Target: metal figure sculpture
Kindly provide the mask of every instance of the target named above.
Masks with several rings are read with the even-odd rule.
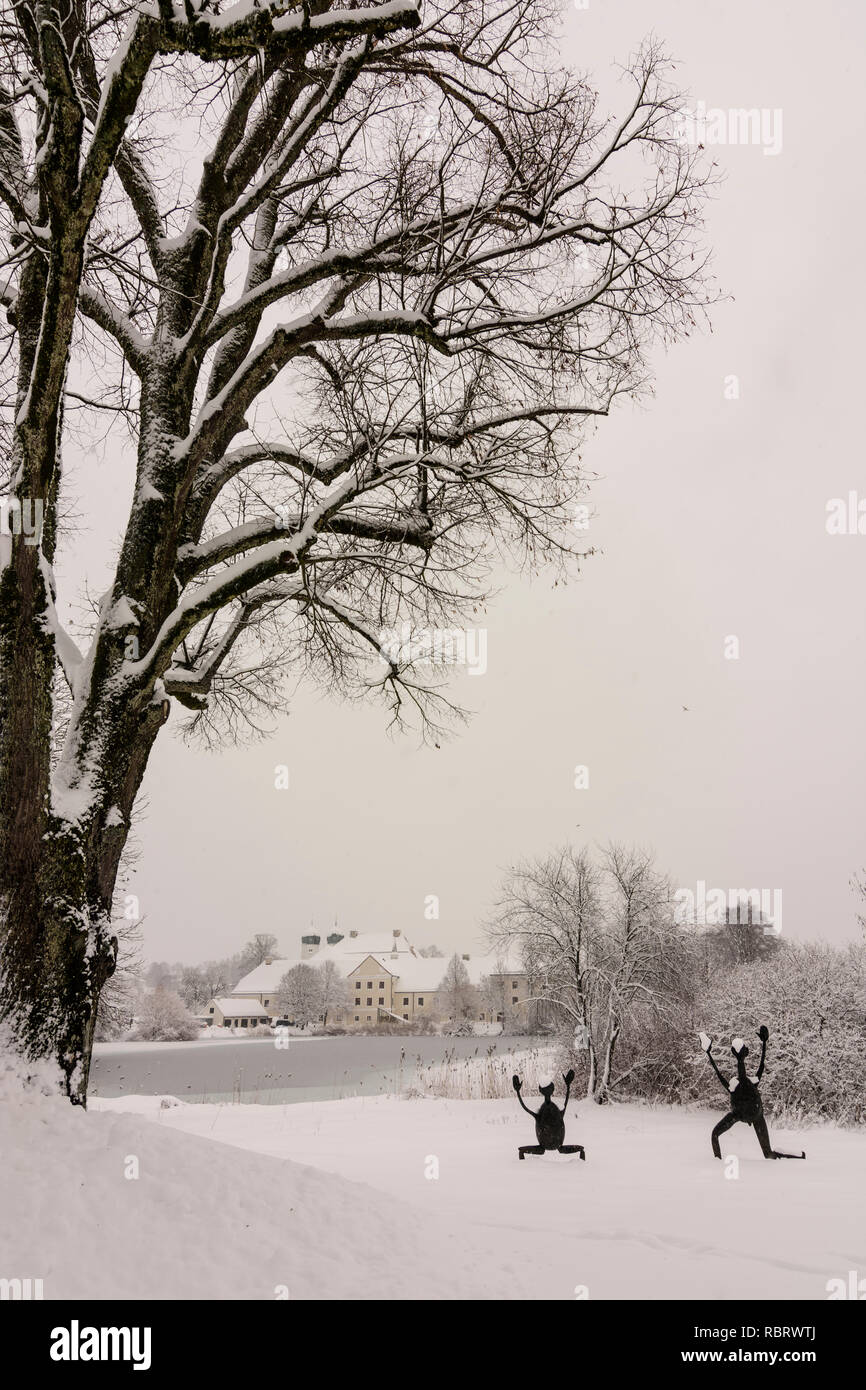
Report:
[[[754,1078],[747,1077],[744,1061],[749,1054],[749,1049],[741,1038],[733,1038],[731,1051],[737,1062],[737,1076],[728,1080],[722,1075],[712,1055],[712,1040],[704,1033],[700,1034],[701,1045],[720,1082],[730,1094],[731,1109],[713,1129],[711,1141],[714,1157],[721,1159],[719,1137],[739,1121],[753,1127],[765,1159],[794,1158],[805,1158],[805,1153],[791,1154],[774,1150],[771,1144],[758,1087],[765,1069],[766,1049],[769,1034],[766,1025],[761,1025],[757,1034],[762,1044],[761,1058]]]
[[[565,1145],[565,1125],[564,1118],[569,1098],[571,1084],[574,1078],[574,1070],[562,1076],[566,1086],[565,1100],[561,1111],[551,1098],[554,1090],[554,1083],[538,1088],[545,1100],[537,1112],[533,1112],[522,1100],[520,1079],[516,1073],[513,1077],[513,1085],[520,1105],[535,1121],[537,1144],[520,1146],[518,1152],[521,1161],[527,1154],[542,1155],[550,1150],[564,1154],[579,1153],[581,1160],[585,1160],[585,1151],[582,1145]]]

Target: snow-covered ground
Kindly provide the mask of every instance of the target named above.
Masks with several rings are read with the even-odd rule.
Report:
[[[532,1142],[532,1124],[513,1101],[403,1100],[381,1097],[295,1105],[161,1105],[155,1096],[96,1101],[88,1114],[46,1099],[0,1105],[0,1142],[4,1178],[0,1192],[0,1276],[43,1278],[45,1297],[210,1298],[369,1298],[551,1299],[683,1298],[826,1299],[828,1280],[866,1269],[866,1233],[862,1195],[866,1135],[829,1129],[773,1134],[778,1147],[808,1150],[807,1162],[765,1162],[752,1132],[740,1126],[725,1136],[723,1152],[740,1156],[738,1178],[708,1152],[713,1113],[581,1104],[576,1119],[569,1109],[568,1141],[586,1143],[588,1161],[557,1157],[517,1159],[517,1144]]]

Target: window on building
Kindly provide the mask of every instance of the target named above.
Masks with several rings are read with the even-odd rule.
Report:
[[[354,1021],[360,1021],[358,1015],[355,1015],[354,1017]]]
[[[215,1011],[213,1006],[212,1005],[209,1009],[209,1014],[214,1014]]]
[[[378,987],[380,990],[384,990],[385,986],[385,982],[380,980],[378,983]]]
[[[409,998],[404,996],[403,1000],[403,1004],[404,1006],[408,1006],[409,1002]]]
[[[417,1001],[419,1006],[423,1006],[424,1002],[424,998],[419,996]]]
[[[407,1021],[408,1021],[408,1014],[406,1013],[403,1014],[403,1019]]]
[[[248,1027],[248,1019],[244,1018],[240,1020],[240,1026],[243,1027]]]
[[[515,996],[512,996],[512,1004],[517,1004],[518,1002],[518,998],[515,994]]]
[[[269,1005],[269,1001],[270,1000],[266,999],[263,1002],[265,1008],[266,1006],[266,1009]]]
[[[378,999],[378,1004],[380,1005],[384,1005],[385,1001],[384,996],[379,996]]]
[[[366,1002],[367,1007],[372,1005],[372,997],[367,997]]]
[[[512,981],[512,989],[515,990],[518,988],[518,983],[516,980]]]
[[[361,984],[360,980],[356,982],[355,983],[355,987],[356,991],[361,989]]]
[[[373,986],[371,981],[367,981],[366,986],[368,990],[371,990]]]
[[[356,1006],[360,1006],[360,997],[355,997],[354,1001],[355,1005]]]

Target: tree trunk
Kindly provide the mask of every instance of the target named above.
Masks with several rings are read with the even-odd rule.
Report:
[[[608,1102],[610,1097],[610,1085],[613,1057],[620,1030],[619,1025],[615,1023],[610,1031],[606,1047],[604,1064],[596,1098],[597,1103],[604,1104]]]
[[[61,1084],[73,1103],[85,1104],[99,994],[116,966],[117,940],[111,929],[114,890],[131,813],[154,738],[164,718],[163,709],[125,692],[112,706],[95,699],[72,709],[60,767],[52,767],[51,736],[54,687],[54,642],[41,628],[38,615],[45,612],[44,602],[34,601],[28,624],[13,583],[5,584],[15,565],[8,566],[0,592],[0,773],[4,788],[0,809],[0,1016],[10,1032],[12,1048],[29,1063],[52,1058],[59,1068]],[[21,634],[12,663],[6,639]],[[10,615],[20,615],[18,623],[8,623]]]

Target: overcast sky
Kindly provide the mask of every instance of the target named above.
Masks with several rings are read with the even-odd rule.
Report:
[[[579,844],[619,839],[652,846],[679,886],[780,888],[785,936],[842,940],[858,935],[850,876],[866,863],[864,765],[866,535],[830,536],[825,527],[827,500],[866,490],[861,426],[863,279],[856,262],[864,223],[862,54],[865,22],[862,6],[834,1],[818,9],[744,0],[718,7],[687,0],[591,0],[587,9],[564,7],[562,55],[615,97],[611,75],[651,28],[678,61],[679,82],[708,108],[782,109],[782,150],[765,156],[761,145],[713,149],[726,178],[709,211],[717,277],[730,299],[712,310],[713,329],[658,357],[656,396],[639,408],[626,403],[588,439],[583,463],[600,476],[590,499],[598,513],[585,538],[602,550],[567,589],[512,576],[487,612],[488,674],[456,680],[455,695],[477,710],[470,726],[437,751],[387,737],[381,710],[346,708],[303,689],[273,740],[212,755],[186,749],[169,731],[158,742],[145,785],[149,805],[136,833],[142,854],[131,883],[145,917],[145,953],[150,959],[195,960],[233,952],[255,930],[273,930],[288,955],[308,930],[401,928],[414,943],[469,948],[508,863],[572,839]],[[132,479],[132,456],[95,463],[101,503],[117,520]],[[94,534],[85,528],[66,574],[75,576]],[[290,791],[273,789],[277,763],[290,767]],[[574,789],[575,764],[588,765],[590,789]],[[440,920],[425,920],[425,897],[439,896]],[[728,636],[739,638],[739,660],[724,659]],[[740,399],[726,399],[725,382],[736,375]]]

